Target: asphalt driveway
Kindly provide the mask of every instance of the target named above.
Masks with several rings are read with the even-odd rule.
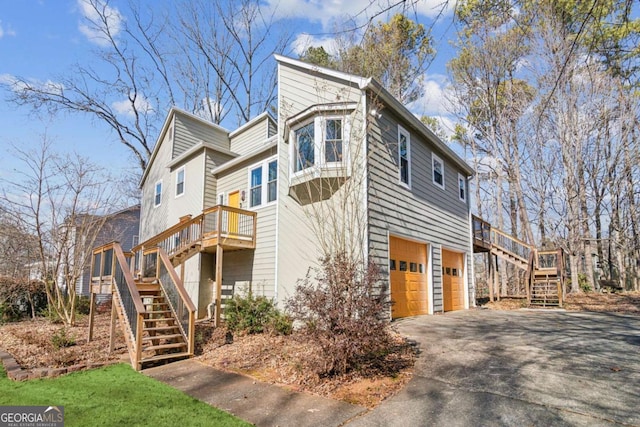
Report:
[[[402,391],[373,410],[351,420],[349,426],[510,426],[640,426],[640,318],[613,314],[553,311],[504,311],[472,310],[441,315],[403,319],[395,323],[397,330],[420,343],[421,353],[414,377]]]

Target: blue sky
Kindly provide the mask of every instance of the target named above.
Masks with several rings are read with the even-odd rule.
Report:
[[[98,43],[82,25],[84,16],[83,0],[0,0],[0,80],[17,76],[42,82],[55,81],[56,76],[72,72],[72,64],[89,62]],[[76,151],[109,166],[114,173],[136,166],[128,150],[118,142],[105,126],[85,115],[58,115],[54,117],[33,117],[27,107],[17,107],[6,102],[6,92],[0,93],[0,178],[10,178],[18,164],[7,154],[13,144],[23,148],[36,147],[43,134],[54,140],[59,151],[67,152]],[[284,19],[288,27],[298,28],[288,54],[295,57],[303,45],[327,43],[331,37],[330,32],[348,15],[357,15],[360,22],[387,5],[386,1],[380,0],[379,4],[370,5],[371,0],[281,0],[277,2],[270,0],[264,2],[266,8],[275,8],[275,17]],[[438,53],[425,78],[426,89],[425,98],[412,107],[415,113],[436,116],[447,115],[442,100],[442,91],[446,84],[446,63],[452,55],[449,40],[455,37],[450,10],[435,24],[433,19],[437,14],[441,0],[420,0],[411,19],[416,19],[427,27],[433,27],[435,43]],[[112,0],[110,6],[122,12],[126,20],[127,1]],[[161,9],[165,4],[165,0],[147,1]]]

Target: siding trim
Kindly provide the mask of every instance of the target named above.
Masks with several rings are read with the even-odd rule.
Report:
[[[211,170],[212,175],[217,175],[251,158],[259,155],[277,146],[277,135],[266,140],[264,145],[258,149],[254,151],[241,156],[236,157],[233,159]]]

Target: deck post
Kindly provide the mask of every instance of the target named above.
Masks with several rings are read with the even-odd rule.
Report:
[[[488,276],[487,285],[489,289],[489,294],[490,302],[494,302],[494,283],[495,269],[493,261],[493,254],[490,252],[487,253],[488,257]]]
[[[87,342],[91,342],[93,338],[94,319],[95,311],[95,293],[93,292],[93,288],[91,290],[90,297],[90,305],[89,322],[89,326],[88,337]]]
[[[221,305],[222,283],[223,252],[223,248],[218,239],[218,243],[216,247],[216,271],[215,275],[216,287],[216,299],[215,322],[215,327],[220,326],[221,316]]]
[[[116,324],[117,318],[116,297],[115,299],[112,292],[112,299],[111,322],[110,326],[109,347],[109,353],[113,352],[115,348],[115,342]]]

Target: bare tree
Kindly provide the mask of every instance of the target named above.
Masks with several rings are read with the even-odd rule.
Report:
[[[45,282],[49,309],[69,325],[73,325],[75,321],[76,285],[89,261],[91,249],[106,217],[104,211],[116,207],[117,181],[109,177],[87,159],[76,155],[56,155],[52,149],[52,142],[45,138],[37,151],[17,151],[17,156],[24,166],[16,179],[5,182],[2,198],[5,213],[36,237],[40,278]]]

